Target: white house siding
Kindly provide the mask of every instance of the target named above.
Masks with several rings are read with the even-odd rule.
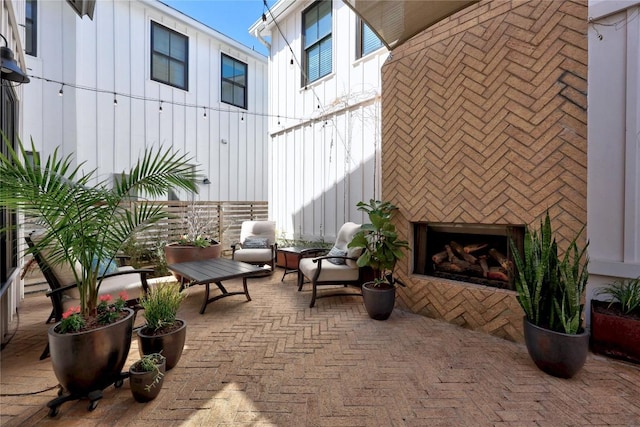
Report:
[[[24,46],[25,1],[3,0],[0,9],[0,33],[7,39],[7,46],[14,54],[15,59],[22,70],[26,70],[25,56],[23,52]],[[3,347],[11,336],[11,331],[15,330],[16,314],[24,293],[20,275],[23,264],[21,257],[18,257],[18,264],[17,269],[10,273],[6,285],[6,290],[0,299],[0,341]],[[24,89],[28,85],[22,85],[11,82],[2,82],[2,84],[12,86],[17,102],[18,127],[17,132],[24,139],[23,129],[24,103]],[[18,251],[21,252],[23,248],[23,232],[18,229]],[[0,45],[5,46],[4,41],[0,39]],[[6,256],[3,250],[2,257]]]
[[[267,119],[267,61],[265,57],[161,3],[153,0],[119,1],[106,0],[97,2],[93,20],[79,18],[67,3],[61,0],[38,2],[38,56],[27,56],[31,75],[103,91],[85,90],[64,86],[64,97],[57,96],[61,84],[35,78],[25,92],[29,107],[25,112],[25,133],[33,137],[38,149],[47,154],[60,145],[64,154],[73,153],[78,162],[86,162],[86,171],[96,168],[99,178],[109,179],[112,173],[128,169],[146,147],[170,146],[189,156],[212,184],[200,186],[200,200],[267,200],[268,192]],[[153,21],[188,37],[188,91],[182,90],[150,79],[151,21]],[[222,52],[248,65],[248,105],[246,110],[222,103],[220,99]],[[119,105],[113,106],[114,92],[147,99],[136,99],[116,95]],[[163,100],[163,112],[159,113],[159,99]],[[197,105],[197,108],[175,104]],[[207,118],[202,118],[206,107]]]
[[[302,13],[313,1],[281,1],[270,8],[284,36],[280,34],[270,17],[267,22],[258,21],[250,30],[253,34],[260,34],[271,42],[269,64],[269,118],[270,149],[269,206],[271,218],[276,221],[279,235],[288,238],[332,241],[341,225],[346,221],[362,222],[365,218],[356,208],[357,201],[380,197],[380,68],[388,56],[387,50],[382,48],[360,59],[356,59],[356,15],[339,0],[332,2],[332,36],[333,64],[332,73],[310,84],[305,88],[301,87],[302,73],[299,65],[302,61]]]
[[[588,123],[588,227],[590,263],[589,299],[593,296],[596,288],[617,278],[634,278],[640,276],[640,18],[640,1],[613,2],[598,0],[591,0],[589,4],[589,15],[593,21],[589,24]]]

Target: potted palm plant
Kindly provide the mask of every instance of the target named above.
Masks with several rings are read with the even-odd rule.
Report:
[[[395,225],[391,221],[392,214],[399,208],[389,202],[371,199],[369,203],[361,202],[357,204],[358,209],[367,213],[371,223],[364,223],[348,245],[349,248],[361,248],[362,252],[357,261],[358,267],[369,267],[373,270],[374,280],[363,284],[362,289],[364,304],[370,317],[377,320],[386,320],[390,315],[395,304],[395,295],[396,285],[406,286],[392,275],[398,260],[404,255],[403,250],[409,248],[408,241],[399,240]]]
[[[146,321],[145,325],[137,331],[140,355],[162,353],[166,359],[166,370],[172,369],[178,362],[182,354],[186,336],[186,321],[176,318],[178,310],[185,295],[180,289],[180,285],[176,283],[166,282],[158,284],[140,299],[140,304],[143,309],[142,313]]]
[[[127,240],[134,234],[167,217],[162,207],[148,200],[131,203],[131,194],[139,194],[151,198],[164,197],[172,187],[196,192],[195,173],[189,159],[171,149],[147,150],[129,171],[117,176],[112,184],[111,180],[100,181],[94,176],[95,171],[83,173],[84,163],[73,166],[72,156],[61,157],[58,148],[43,162],[32,141],[31,152],[27,152],[22,144],[15,151],[8,143],[9,151],[6,155],[0,152],[0,206],[20,210],[44,229],[41,236],[28,251],[35,252],[46,252],[48,264],[70,266],[81,304],[71,314],[77,320],[70,329],[62,331],[59,323],[51,327],[48,332],[51,360],[55,374],[63,388],[70,394],[50,403],[51,412],[56,412],[59,402],[89,395],[94,396],[109,385],[122,380],[121,371],[128,354],[133,325],[133,311],[125,307],[115,306],[109,308],[110,314],[102,320],[98,319],[99,311],[102,261],[112,262]]]
[[[133,397],[137,402],[144,403],[152,400],[156,398],[160,391],[164,380],[164,376],[166,368],[166,359],[161,353],[153,353],[152,354],[144,355],[137,361],[132,364],[129,369],[129,379],[130,387]]]
[[[608,297],[608,301],[601,301],[593,299],[591,303],[591,347],[594,352],[640,364],[640,278],[633,279],[619,280],[609,284],[597,291],[595,295]]]
[[[518,301],[525,312],[523,323],[525,341],[529,354],[537,366],[545,372],[558,377],[569,378],[576,374],[584,365],[588,352],[589,334],[582,326],[584,305],[583,300],[588,277],[588,257],[586,251],[588,243],[581,249],[576,242],[582,231],[571,241],[562,258],[558,255],[558,248],[553,233],[548,211],[543,222],[541,220],[539,230],[526,230],[524,240],[524,250],[521,256],[514,241],[510,241],[516,270],[514,278]]]

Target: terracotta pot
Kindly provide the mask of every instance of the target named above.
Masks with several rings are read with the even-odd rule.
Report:
[[[215,258],[220,258],[223,246],[219,243],[215,243],[205,248],[194,246],[180,245],[176,243],[172,243],[164,246],[164,251],[167,264],[173,264],[192,261],[198,261]],[[174,277],[180,282],[182,278],[179,274],[173,273]]]
[[[124,308],[128,313],[126,317],[113,323],[89,331],[61,334],[55,331],[59,323],[49,328],[48,333],[51,361],[55,375],[63,389],[77,396],[87,396],[91,392],[102,390],[121,379],[121,371],[126,361],[130,347],[134,320],[134,310]]]
[[[539,327],[529,322],[525,315],[523,322],[525,342],[530,356],[538,368],[551,375],[562,378],[571,378],[582,368],[587,358],[589,345],[589,333],[585,330],[577,334],[566,334]]]
[[[590,343],[592,351],[612,357],[636,363],[640,363],[640,318],[626,315],[620,310],[616,310],[617,306],[613,305],[608,309],[609,303],[595,300],[591,300],[591,338]]]
[[[139,372],[134,369],[135,363],[129,368],[129,379],[130,387],[133,397],[137,402],[144,403],[152,400],[156,398],[162,388],[166,366],[166,360],[163,360],[161,364],[158,365],[158,371],[162,374],[155,384],[154,383],[158,374],[156,371],[144,372]]]
[[[137,331],[139,346],[139,352],[141,357],[146,354],[161,353],[166,359],[166,371],[171,369],[179,362],[184,347],[186,336],[186,321],[179,319],[175,320],[183,325],[180,328],[165,334],[158,335],[154,335],[152,331],[147,330],[147,328],[142,328]]]

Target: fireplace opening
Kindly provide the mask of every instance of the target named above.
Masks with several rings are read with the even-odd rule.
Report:
[[[525,225],[438,223],[414,223],[414,273],[438,277],[504,289],[516,290],[513,283],[513,266],[511,246],[509,242],[511,238],[522,255]]]

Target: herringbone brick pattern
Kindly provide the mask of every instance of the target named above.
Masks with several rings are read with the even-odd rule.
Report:
[[[416,37],[409,43],[394,50],[392,60],[382,68],[382,139],[383,197],[399,206],[401,214],[397,221],[404,238],[410,239],[410,221],[500,224],[535,224],[548,208],[558,234],[561,247],[586,224],[586,149],[587,1],[517,1],[485,0],[460,12]],[[472,287],[466,289],[409,275],[410,262],[400,264],[400,273],[410,286],[402,295],[403,305],[413,311],[447,319],[471,328],[487,330],[517,340],[522,336],[519,325],[522,313],[512,297],[504,296],[499,307],[482,305],[487,293]],[[515,324],[504,326],[504,319]]]
[[[0,355],[1,376],[0,423],[4,426],[306,426],[579,426],[596,425],[640,426],[640,367],[590,354],[584,369],[570,381],[551,377],[538,370],[529,358],[524,345],[397,309],[387,322],[369,320],[359,297],[319,299],[314,309],[308,309],[310,291],[297,292],[293,275],[282,284],[278,273],[272,277],[250,281],[251,303],[239,295],[211,303],[203,316],[198,313],[204,288],[192,287],[179,315],[188,321],[186,348],[178,365],[167,374],[159,398],[147,404],[135,403],[129,391],[128,379],[121,389],[109,388],[93,413],[86,410],[86,400],[63,404],[57,418],[47,418],[46,402],[55,397],[56,389],[24,396],[6,395],[38,391],[57,384],[48,360],[37,360],[46,339],[45,319],[51,306],[43,295],[28,297],[20,310],[20,324],[12,340]],[[137,343],[133,342],[126,368],[137,358]],[[229,281],[229,290],[241,287],[240,281]]]

